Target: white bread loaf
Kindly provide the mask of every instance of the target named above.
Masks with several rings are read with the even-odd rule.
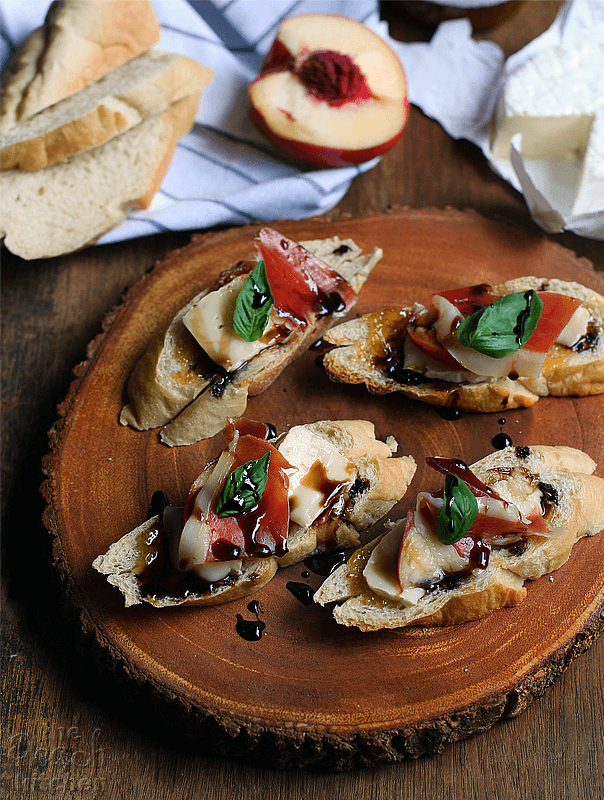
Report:
[[[113,138],[105,144],[35,172],[11,170],[0,173],[0,191],[2,198],[2,212],[0,220],[0,235],[8,249],[25,259],[35,259],[61,255],[84,247],[126,219],[129,209],[148,207],[159,188],[170,163],[177,142],[192,126],[199,100],[199,94],[192,94],[174,103],[164,112]]]
[[[183,319],[188,310],[211,290],[217,286],[213,286],[198,294],[181,309],[169,325],[154,338],[133,371],[128,383],[128,404],[122,409],[120,423],[142,430],[164,426],[160,438],[169,446],[185,445],[214,435],[224,428],[227,418],[241,416],[246,408],[247,397],[264,391],[296,356],[322,335],[338,315],[332,314],[314,318],[303,331],[294,331],[285,342],[261,352],[233,374],[233,378],[218,396],[210,390],[214,374],[204,375],[198,365],[204,352],[184,325]],[[340,240],[338,236],[323,240],[306,241],[299,243],[349,282],[357,295],[373,268],[382,257],[382,251],[377,247],[372,254],[364,254],[352,240]],[[194,256],[194,244],[176,253],[171,260],[175,264]],[[219,280],[220,284],[236,278],[242,273],[236,269],[225,271]],[[253,265],[250,261],[245,268],[248,272]]]
[[[432,626],[458,624],[485,616],[495,610],[520,603],[526,595],[525,580],[538,578],[558,568],[569,559],[574,543],[583,536],[596,534],[604,528],[604,479],[592,474],[596,466],[593,460],[583,452],[567,447],[532,446],[528,447],[510,447],[490,455],[471,466],[472,472],[506,501],[521,504],[537,492],[541,494],[542,515],[554,530],[554,536],[529,535],[511,543],[502,540],[500,546],[493,543],[487,568],[477,568],[455,580],[455,572],[449,574],[452,579],[448,584],[441,579],[428,589],[419,587],[415,602],[405,603],[375,592],[367,584],[364,571],[371,555],[380,543],[384,554],[381,568],[391,585],[398,584],[398,553],[405,536],[406,548],[432,541],[418,536],[415,520],[405,532],[405,520],[398,522],[386,533],[353,554],[348,563],[338,568],[315,593],[314,600],[322,605],[335,602],[334,617],[338,623],[367,631],[411,625]]]
[[[171,506],[160,515],[148,520],[110,546],[107,553],[96,558],[92,565],[124,594],[126,606],[146,602],[158,607],[174,605],[215,605],[248,595],[258,590],[272,578],[278,567],[286,567],[299,562],[314,552],[326,552],[357,545],[359,532],[374,524],[387,513],[404,494],[417,467],[411,456],[392,458],[396,445],[391,438],[387,444],[376,439],[373,423],[359,420],[320,421],[302,427],[325,440],[354,465],[356,477],[352,485],[342,490],[340,499],[314,522],[304,527],[290,520],[286,555],[242,559],[240,572],[210,584],[196,589],[194,581],[187,585],[187,595],[157,589],[145,575],[145,564],[161,564],[164,577],[167,571],[185,577],[171,566],[169,536],[179,536],[182,529],[182,510]],[[200,489],[209,479],[214,468],[214,462],[205,468],[193,485]],[[284,436],[271,442],[278,448]],[[164,580],[163,587],[180,584]]]
[[[330,378],[339,382],[358,384],[363,382],[369,391],[376,394],[399,392],[406,396],[439,406],[454,406],[467,411],[489,412],[533,405],[541,396],[588,395],[604,393],[604,297],[578,283],[530,276],[520,278],[492,287],[493,294],[501,296],[531,289],[552,292],[577,298],[588,311],[595,339],[580,352],[555,343],[547,354],[539,380],[520,376],[516,381],[508,377],[455,383],[442,380],[420,381],[416,384],[403,384],[388,375],[379,363],[386,340],[375,331],[387,330],[389,335],[402,331],[413,311],[411,307],[369,313],[357,319],[345,322],[331,329],[324,337],[326,342],[335,345],[335,349],[325,354],[323,364]]]
[[[11,128],[6,134],[0,135],[0,170],[19,169],[30,171],[41,169],[55,162],[100,145],[117,135],[141,123],[144,119],[162,112],[175,102],[200,90],[212,80],[214,73],[200,63],[179,55],[157,50],[150,50],[131,59],[84,88]]]
[[[17,124],[93,82],[126,61],[143,52],[159,41],[160,34],[159,23],[149,0],[121,0],[117,2],[98,0],[55,0],[50,7],[43,26],[32,33],[20,46],[3,76],[3,88],[0,103],[0,132],[5,133]]]

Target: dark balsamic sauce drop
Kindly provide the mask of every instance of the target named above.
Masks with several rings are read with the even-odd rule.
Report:
[[[161,514],[170,503],[166,494],[161,489],[153,493],[147,513],[147,520],[157,515]]]
[[[509,435],[501,432],[494,437],[491,442],[494,447],[499,450],[502,450],[509,446],[513,446],[513,441]]]
[[[308,584],[290,581],[286,583],[286,589],[292,593],[303,605],[309,606],[313,604],[314,590]]]
[[[255,614],[258,615],[260,611],[260,606],[258,601],[256,600],[251,600],[247,607],[250,612]]]
[[[242,638],[248,641],[259,641],[261,638],[265,627],[265,623],[259,620],[245,620],[241,614],[237,614],[236,631]]]
[[[341,564],[345,563],[347,559],[344,551],[339,550],[332,553],[322,554],[307,557],[303,563],[312,573],[326,577],[336,570]]]
[[[442,418],[449,421],[454,421],[458,420],[462,417],[462,413],[460,409],[456,407],[438,407],[437,410],[438,415]]]

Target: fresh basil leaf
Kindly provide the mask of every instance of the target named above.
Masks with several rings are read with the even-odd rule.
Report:
[[[502,358],[515,352],[525,345],[532,334],[539,320],[544,303],[534,289],[501,297],[492,304],[481,309],[462,321],[456,331],[456,337],[461,344],[483,354],[496,358]]]
[[[262,335],[266,327],[271,310],[274,304],[274,300],[266,274],[265,264],[261,259],[256,265],[245,282],[237,298],[234,314],[233,324],[236,334],[242,339],[249,342],[258,340]]]
[[[467,484],[462,480],[448,473],[445,481],[444,502],[437,519],[436,530],[439,540],[446,545],[453,544],[466,536],[475,520],[478,510],[477,500]]]
[[[217,501],[216,510],[217,515],[222,517],[242,515],[252,510],[258,505],[267,483],[270,457],[270,452],[266,452],[263,456],[258,459],[249,461],[239,466],[227,476],[223,489]]]

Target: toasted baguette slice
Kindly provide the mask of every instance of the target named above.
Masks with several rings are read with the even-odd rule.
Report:
[[[97,148],[77,155],[71,159],[32,173],[13,170],[0,173],[0,190],[3,198],[0,232],[8,249],[25,259],[45,258],[71,252],[92,243],[103,234],[125,220],[130,209],[148,207],[159,188],[170,163],[177,142],[192,126],[200,96],[195,93],[178,101],[160,115],[152,117]]]
[[[163,112],[175,102],[202,89],[214,78],[214,72],[197,62],[179,55],[157,50],[149,50],[119,66],[98,80],[14,127],[7,133],[0,136],[0,170],[17,169],[34,171],[60,160],[103,144],[115,136],[138,125],[145,119]]]
[[[184,325],[183,319],[190,308],[209,292],[241,275],[241,269],[232,268],[222,273],[217,284],[196,295],[178,313],[169,325],[152,341],[131,375],[127,389],[129,402],[121,411],[120,422],[140,430],[162,427],[161,440],[169,446],[186,445],[214,435],[224,428],[227,418],[242,416],[246,408],[248,395],[256,395],[265,390],[294,358],[320,336],[341,314],[331,314],[315,318],[304,330],[292,332],[285,341],[261,352],[232,374],[232,378],[220,392],[212,391],[217,372],[204,373],[200,368],[204,352]],[[364,254],[351,239],[341,240],[336,236],[323,240],[304,241],[301,245],[346,279],[357,295],[372,270],[382,257],[382,252],[378,247],[370,254]],[[186,247],[178,256],[179,260],[188,258]],[[248,262],[244,268],[250,270],[254,264]]]
[[[457,624],[483,617],[495,610],[520,603],[526,595],[525,580],[538,578],[558,568],[569,559],[574,543],[583,536],[596,534],[604,528],[604,479],[592,474],[596,465],[590,457],[580,451],[566,447],[533,446],[510,448],[492,454],[471,466],[471,471],[484,483],[509,502],[522,503],[537,490],[546,493],[546,519],[555,531],[554,536],[530,535],[512,544],[493,545],[487,568],[473,570],[456,581],[438,583],[431,589],[419,588],[415,602],[396,601],[391,593],[377,594],[368,587],[364,571],[373,551],[381,543],[382,561],[381,568],[391,587],[398,584],[398,555],[404,535],[409,546],[427,541],[416,536],[416,521],[405,531],[405,521],[394,524],[389,531],[353,554],[348,563],[338,568],[315,593],[314,600],[322,605],[338,603],[333,612],[336,622],[368,631],[412,625],[435,626]]]
[[[100,556],[92,563],[95,569],[108,577],[108,581],[123,593],[127,606],[143,602],[159,607],[174,605],[217,605],[256,592],[272,578],[278,567],[287,567],[299,562],[314,552],[327,552],[359,544],[359,533],[374,524],[385,515],[404,494],[415,472],[416,464],[410,456],[392,458],[397,445],[390,437],[388,444],[375,439],[374,425],[363,420],[321,421],[304,426],[336,447],[341,454],[352,461],[357,471],[357,481],[342,493],[337,510],[333,507],[327,518],[304,527],[290,521],[286,555],[242,559],[240,572],[209,584],[195,578],[195,573],[174,571],[170,561],[170,537],[179,536],[182,528],[182,510],[172,507],[142,524],[110,546],[106,554]],[[213,463],[206,467],[195,483],[196,488],[201,488],[210,477],[214,467]],[[160,568],[160,581],[149,578],[149,563]],[[175,586],[181,589],[170,593],[169,588]]]
[[[78,91],[128,60],[147,50],[159,41],[160,35],[159,23],[149,0],[121,0],[117,2],[104,2],[100,0],[57,0],[51,4],[43,26],[32,33],[17,50],[3,77],[3,89],[0,104],[0,132],[5,133],[19,123],[51,105]]]
[[[530,276],[516,279],[493,287],[493,293],[502,296],[530,289],[552,292],[578,298],[589,312],[595,339],[580,352],[555,343],[547,355],[539,380],[520,377],[514,381],[508,377],[470,382],[453,383],[442,380],[425,380],[412,385],[402,384],[386,374],[379,364],[385,342],[383,331],[387,331],[387,336],[400,335],[413,311],[411,307],[370,313],[332,328],[324,337],[325,341],[337,347],[324,355],[323,365],[331,379],[350,384],[364,383],[370,392],[377,394],[400,392],[406,396],[438,406],[454,406],[466,411],[491,412],[512,408],[532,406],[542,396],[550,395],[561,396],[568,395],[581,396],[604,393],[604,297],[578,283]]]

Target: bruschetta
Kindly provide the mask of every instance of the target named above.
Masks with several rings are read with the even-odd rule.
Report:
[[[125,597],[126,606],[146,602],[157,607],[180,605],[217,605],[255,592],[273,577],[278,567],[289,566],[316,552],[326,552],[359,545],[359,534],[382,518],[405,493],[417,466],[410,456],[392,457],[398,445],[391,436],[384,442],[376,439],[373,424],[362,420],[326,421],[296,426],[277,438],[268,425],[240,419],[230,421],[224,432],[229,443],[217,460],[208,464],[194,482],[183,507],[169,506],[111,545],[93,564]]]
[[[483,284],[435,293],[427,306],[419,304],[373,312],[334,327],[324,335],[324,341],[334,347],[323,356],[323,366],[332,380],[348,383],[364,383],[370,392],[377,394],[396,392],[438,406],[451,406],[467,411],[489,412],[532,405],[542,396],[585,396],[604,392],[604,296],[577,283],[533,277],[523,277],[495,286]]]
[[[217,285],[196,295],[179,312],[167,328],[154,338],[133,371],[127,386],[128,402],[121,412],[120,423],[139,429],[161,428],[160,439],[169,446],[189,444],[215,435],[225,427],[227,418],[243,416],[248,396],[262,393],[295,357],[309,347],[323,332],[352,308],[365,281],[383,255],[379,247],[367,255],[350,239],[333,238],[296,243],[270,228],[261,228],[256,241],[257,255],[222,272]],[[179,257],[187,258],[186,248]]]
[[[407,515],[374,541],[354,552],[348,562],[332,573],[315,593],[314,601],[322,605],[336,603],[333,614],[338,623],[365,631],[410,626],[445,626],[481,618],[496,610],[521,603],[527,592],[524,583],[556,570],[569,559],[574,543],[583,536],[598,534],[604,527],[604,479],[593,474],[597,464],[586,454],[570,447],[518,446],[495,452],[469,467],[459,459],[427,458],[428,464],[443,474],[443,489],[437,493],[419,492],[415,505]]]

